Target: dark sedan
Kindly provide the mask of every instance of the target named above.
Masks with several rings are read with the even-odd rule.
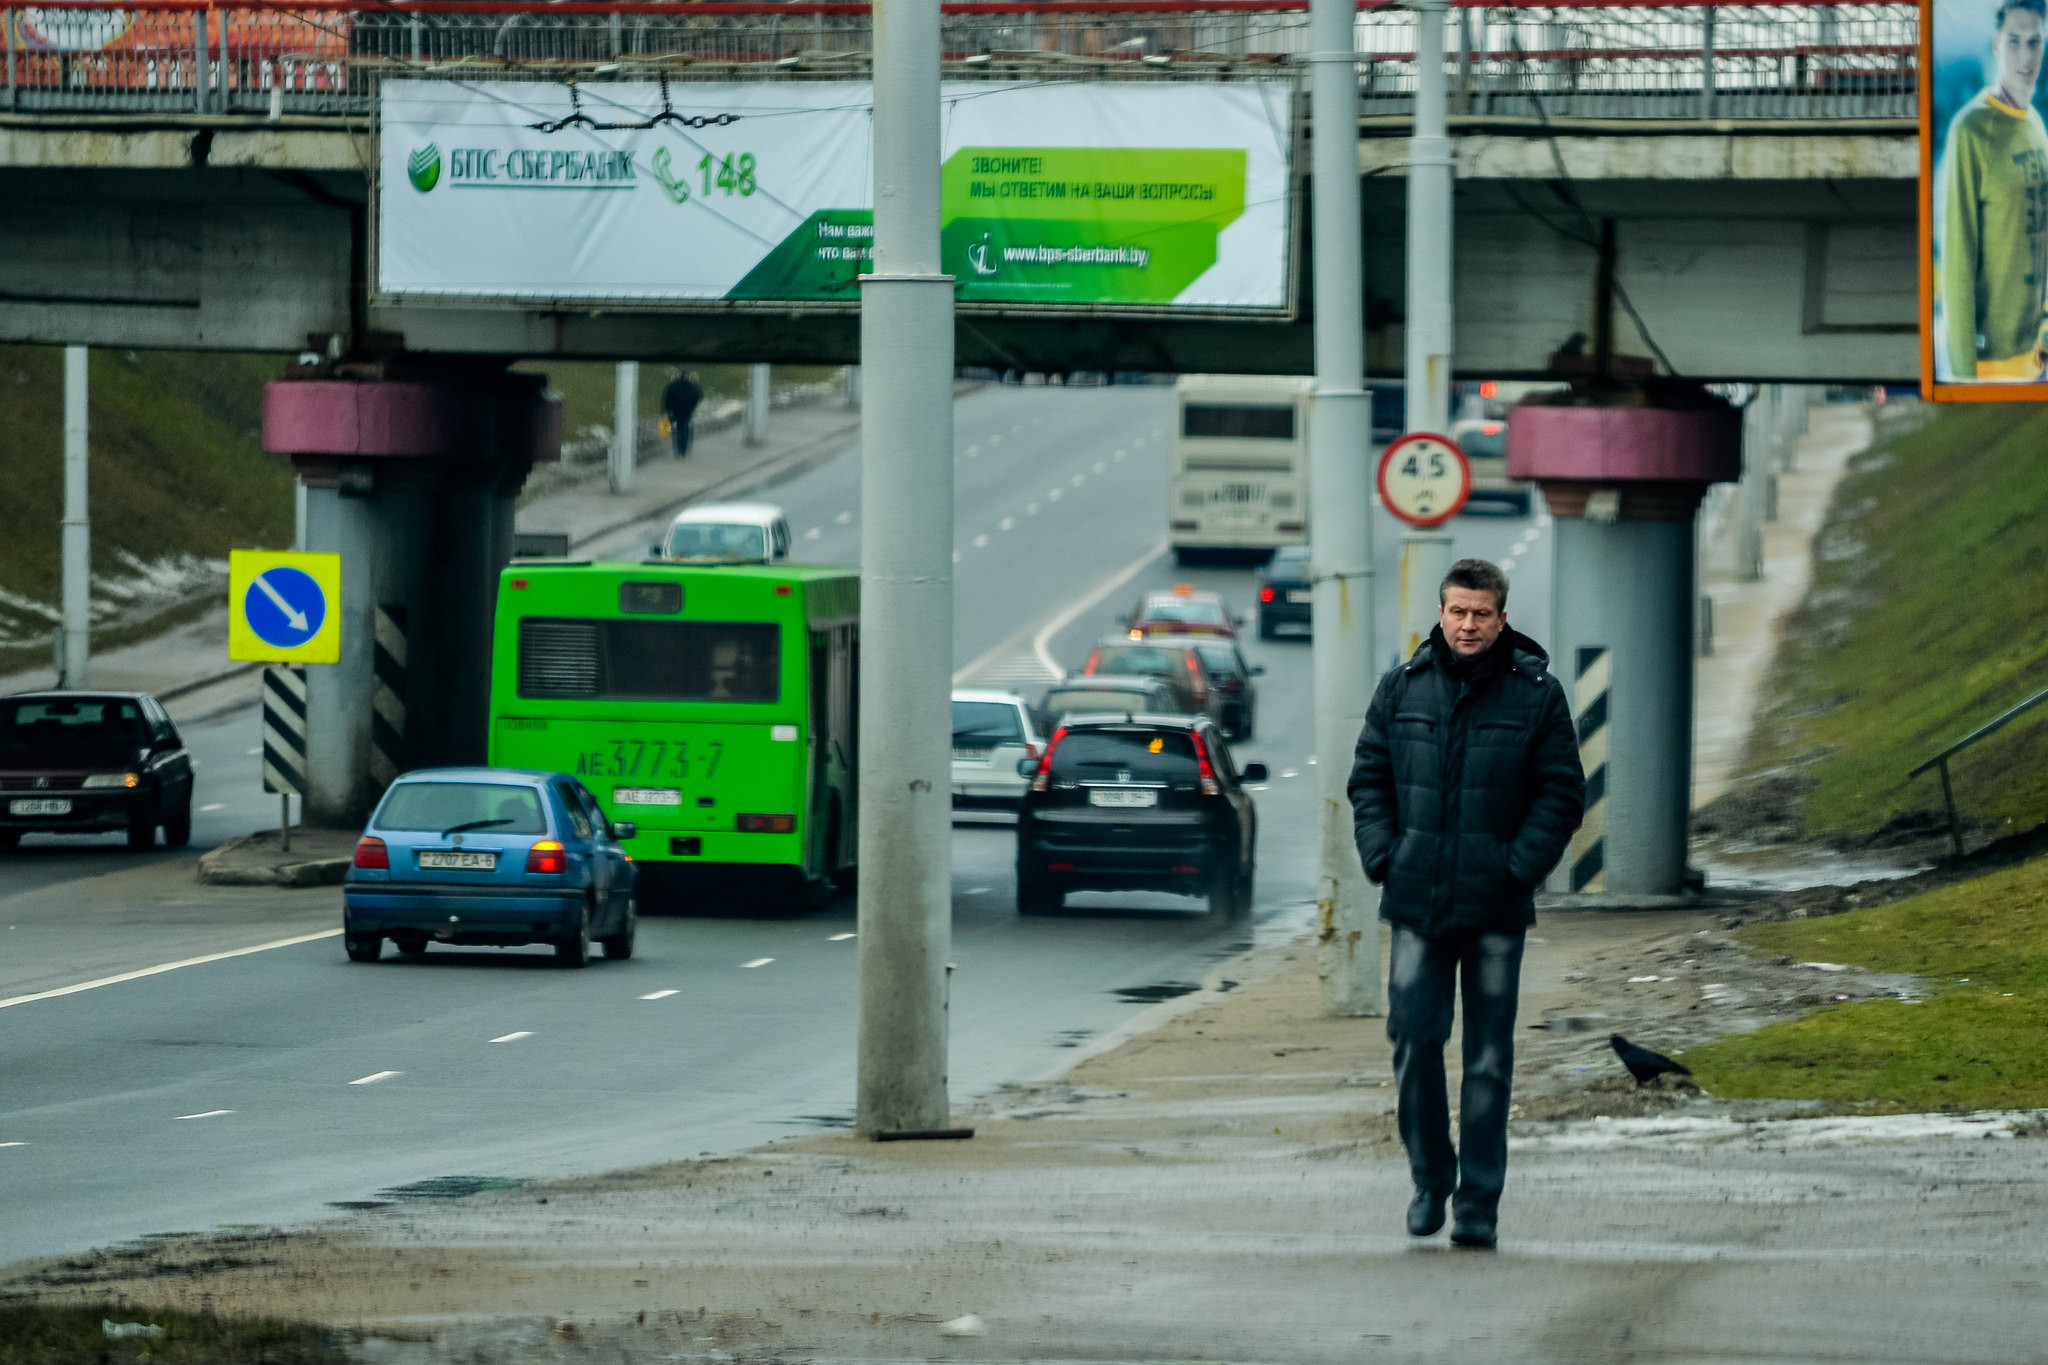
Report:
[[[1265,673],[1265,666],[1249,664],[1233,639],[1217,637],[1190,641],[1201,657],[1222,697],[1221,723],[1229,739],[1234,742],[1248,741],[1256,731],[1257,689],[1252,679]]]
[[[0,698],[0,849],[13,849],[27,833],[95,834],[125,830],[131,849],[152,848],[159,825],[171,847],[190,842],[193,765],[171,719],[154,697],[141,693],[50,691],[22,693]]]
[[[1261,639],[1271,640],[1284,633],[1308,638],[1312,633],[1313,576],[1306,546],[1282,548],[1261,572],[1258,581],[1258,634]]]
[[[1244,783],[1266,781],[1265,765],[1254,762],[1238,773],[1217,728],[1204,716],[1141,716],[1124,719],[1079,719],[1057,731],[1035,767],[1018,816],[1017,909],[1024,915],[1058,910],[1070,892],[1143,890],[1206,897],[1212,913],[1230,919],[1250,913],[1254,874],[1257,811]]]

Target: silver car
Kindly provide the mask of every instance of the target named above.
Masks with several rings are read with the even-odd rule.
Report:
[[[1028,705],[1017,694],[999,691],[957,690],[952,693],[952,806],[957,810],[1015,810],[1030,780],[1019,773],[1020,760],[1038,758],[1044,744]]]

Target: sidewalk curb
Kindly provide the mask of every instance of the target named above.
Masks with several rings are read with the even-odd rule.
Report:
[[[861,426],[858,415],[851,421],[783,454],[757,464],[667,503],[644,508],[588,532],[571,542],[572,551],[638,523],[674,515],[678,511],[697,502],[743,494],[786,474],[798,472],[800,466],[841,443]]]
[[[231,838],[200,857],[196,879],[201,885],[301,887],[337,885],[343,882],[351,862],[347,857],[293,861],[253,866],[228,866],[227,858],[273,830]]]

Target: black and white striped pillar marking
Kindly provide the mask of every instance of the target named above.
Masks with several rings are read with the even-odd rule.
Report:
[[[1572,893],[1597,893],[1605,890],[1605,851],[1607,816],[1607,779],[1612,658],[1609,648],[1596,646],[1578,648],[1573,696],[1574,719],[1585,780],[1585,815],[1565,857]]]
[[[265,792],[305,795],[307,690],[305,666],[274,665],[264,668],[262,692],[262,779]]]
[[[406,730],[407,608],[399,604],[381,604],[376,608],[374,649],[370,768],[372,777],[380,789],[389,786],[406,768]]]

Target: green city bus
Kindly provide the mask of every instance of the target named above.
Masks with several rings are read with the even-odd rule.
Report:
[[[859,579],[856,569],[758,564],[604,563],[553,561],[513,563],[501,576],[494,635],[489,752],[491,765],[574,773],[614,818],[639,825],[626,847],[641,869],[641,902],[652,909],[741,873],[755,890],[821,905],[850,872],[856,856],[857,671]]]

